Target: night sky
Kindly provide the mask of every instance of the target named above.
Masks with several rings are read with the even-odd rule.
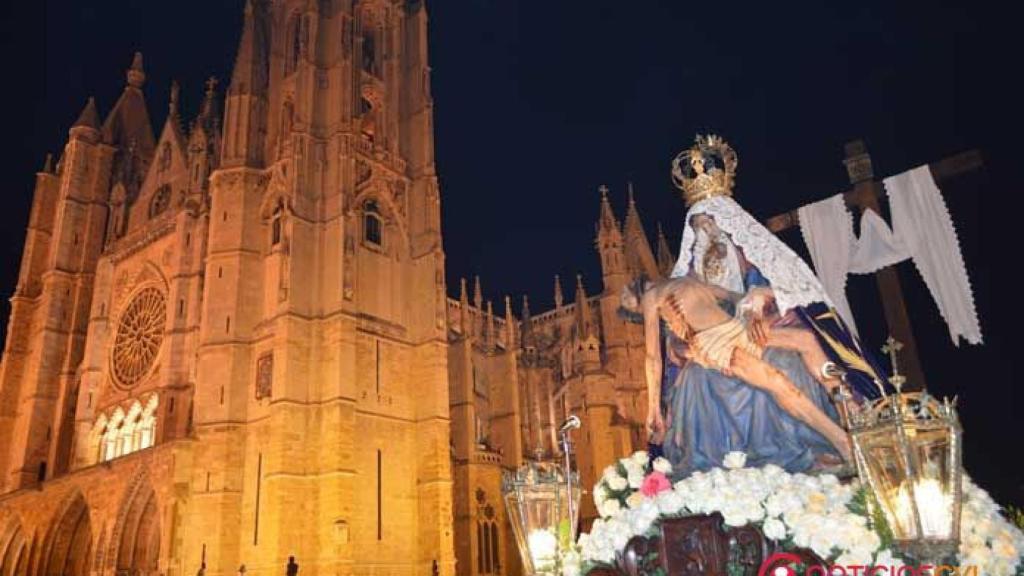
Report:
[[[726,137],[739,154],[738,201],[762,219],[846,189],[842,144],[857,137],[866,140],[878,176],[886,176],[972,148],[981,149],[986,166],[943,187],[962,245],[986,341],[983,347],[954,347],[926,287],[910,262],[898,266],[932,392],[959,396],[965,431],[967,469],[1004,504],[1024,504],[1018,412],[1024,407],[1014,360],[1023,313],[1020,283],[1014,280],[1022,216],[1012,210],[1024,189],[1019,163],[1023,94],[1017,86],[1022,48],[1014,16],[979,2],[935,2],[911,6],[884,1],[800,3],[567,0],[429,0],[438,171],[441,179],[449,290],[454,296],[460,276],[481,275],[486,299],[528,293],[534,313],[552,306],[552,276],[560,273],[569,300],[577,271],[584,274],[589,293],[600,289],[600,270],[593,244],[601,183],[608,184],[620,220],[624,214],[626,180],[634,181],[637,203],[651,239],[659,219],[676,250],[684,207],[668,176],[669,160],[699,132],[714,131]],[[0,8],[3,76],[4,146],[0,169],[4,193],[0,278],[4,325],[17,275],[35,175],[47,152],[59,153],[70,126],[91,94],[106,115],[124,86],[124,71],[136,49],[145,54],[147,100],[156,133],[164,123],[170,79],[181,82],[184,116],[194,116],[208,75],[228,79],[240,30],[243,0],[102,0],[7,2]],[[849,295],[867,344],[877,348],[886,332],[873,278],[850,277]],[[799,232],[788,232],[783,239],[803,252]]]

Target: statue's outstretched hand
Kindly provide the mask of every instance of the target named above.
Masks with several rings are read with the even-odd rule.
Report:
[[[646,425],[651,443],[661,445],[664,440],[666,432],[666,428],[663,417],[660,410],[649,410]]]

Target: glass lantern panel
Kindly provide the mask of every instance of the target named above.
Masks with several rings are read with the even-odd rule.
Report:
[[[949,538],[953,529],[953,501],[954,487],[949,485],[951,477],[950,468],[953,457],[949,430],[944,426],[908,427],[908,440],[912,465],[915,478],[913,485],[914,499],[917,503],[921,521],[921,536],[928,538]]]
[[[898,438],[890,427],[858,434],[855,439],[863,458],[863,465],[869,481],[896,539],[902,540],[916,537],[917,531],[907,486],[908,472],[905,468],[903,454]]]

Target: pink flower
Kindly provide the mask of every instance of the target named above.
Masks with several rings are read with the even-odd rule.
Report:
[[[648,497],[652,497],[663,491],[668,490],[672,487],[670,482],[664,473],[655,471],[645,477],[641,486],[640,490],[643,495]]]

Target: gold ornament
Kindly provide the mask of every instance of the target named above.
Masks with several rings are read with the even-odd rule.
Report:
[[[714,135],[696,135],[694,146],[679,153],[672,162],[672,179],[676,187],[683,191],[684,199],[688,207],[702,200],[716,196],[731,196],[735,178],[738,160],[735,152],[721,137]]]

